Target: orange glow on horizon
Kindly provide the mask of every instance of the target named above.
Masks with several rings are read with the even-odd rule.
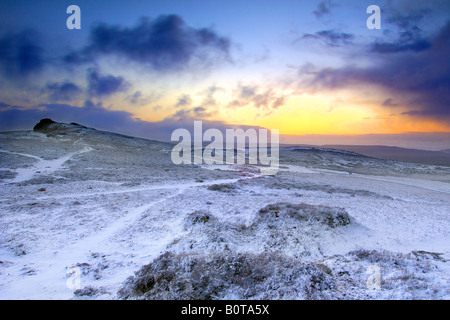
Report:
[[[257,108],[252,103],[244,106],[230,107],[226,93],[222,92],[221,99],[217,99],[219,107],[213,108],[210,116],[202,119],[206,120],[219,121],[232,125],[243,125],[264,127],[270,129],[279,129],[279,133],[285,135],[304,135],[308,134],[327,135],[393,134],[413,132],[450,132],[449,126],[434,120],[402,114],[407,108],[398,108],[394,110],[383,108],[378,105],[362,105],[361,101],[349,98],[341,94],[339,98],[334,95],[317,94],[313,95],[305,94],[291,96],[285,99],[285,104],[276,109]],[[138,118],[145,121],[156,122],[172,116],[182,108],[173,107],[174,101],[160,101],[159,106],[142,106],[131,111]],[[191,109],[201,102],[200,98],[194,98],[193,106],[186,107]],[[172,106],[167,108],[162,105]]]

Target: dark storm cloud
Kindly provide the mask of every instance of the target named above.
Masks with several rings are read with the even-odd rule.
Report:
[[[450,122],[450,110],[449,106],[450,98],[450,67],[448,55],[450,51],[450,20],[430,41],[430,47],[419,52],[400,52],[396,55],[385,55],[377,56],[381,59],[379,63],[371,67],[361,68],[351,66],[335,69],[330,68],[321,70],[309,75],[313,78],[307,85],[315,89],[333,89],[364,84],[372,84],[381,86],[402,98],[405,103],[411,107],[411,115],[431,117]],[[394,107],[391,102],[390,107]]]
[[[109,96],[115,93],[125,91],[130,87],[123,77],[117,77],[110,75],[101,75],[98,70],[94,69],[88,69],[88,89],[90,96],[101,97]]]
[[[430,9],[424,8],[419,8],[415,10],[410,9],[405,12],[390,8],[385,11],[386,15],[386,22],[395,26],[400,30],[413,30],[417,32],[421,30],[419,26],[424,20],[428,15],[432,13]]]
[[[387,13],[386,23],[390,25],[389,31],[393,26],[396,30],[396,39],[391,41],[379,40],[372,44],[370,48],[372,52],[381,53],[396,53],[406,51],[420,52],[429,49],[431,45],[430,41],[424,38],[422,29],[420,25],[421,25],[424,19],[430,11],[426,9],[421,9],[416,12],[400,13],[394,10],[388,10]]]
[[[121,26],[102,23],[93,27],[90,33],[90,44],[80,51],[71,53],[65,57],[65,62],[78,64],[95,60],[100,55],[118,55],[134,62],[151,66],[156,70],[161,71],[174,70],[186,66],[196,57],[200,57],[202,53],[210,49],[225,55],[229,53],[230,42],[227,38],[220,36],[213,31],[207,28],[196,29],[188,26],[179,15],[163,15],[153,20],[147,18],[143,19],[135,26],[130,28]]]
[[[398,42],[377,42],[371,45],[371,52],[384,53],[396,53],[406,51],[413,51],[418,52],[423,51],[430,48],[431,43],[424,39],[418,39],[412,40],[410,39],[405,41],[400,39]]]
[[[82,91],[76,84],[69,82],[58,83],[57,81],[53,83],[48,83],[45,89],[49,96],[50,100],[55,101],[69,101],[74,99],[79,96]]]
[[[3,72],[9,76],[19,77],[26,76],[39,71],[45,66],[45,60],[43,56],[43,49],[37,42],[37,33],[32,30],[27,30],[18,33],[12,32],[7,33],[0,36],[0,64]]]

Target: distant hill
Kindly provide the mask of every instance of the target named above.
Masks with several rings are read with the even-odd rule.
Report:
[[[450,149],[438,151],[434,151],[387,146],[348,145],[329,145],[313,146],[301,144],[299,145],[281,145],[281,147],[294,148],[299,150],[324,151],[342,153],[342,151],[349,152],[375,158],[395,160],[406,162],[427,164],[436,165],[450,166]],[[77,134],[94,131],[98,133],[107,133],[95,130],[76,123],[59,123],[49,119],[42,119],[39,123],[34,126],[33,131],[44,133],[50,136],[64,135],[72,133]],[[108,133],[110,135],[115,135],[130,138],[135,138],[123,135]],[[143,139],[149,141],[158,142],[153,140]]]
[[[389,146],[376,146],[354,145],[325,145],[321,147],[327,148],[338,149],[358,153],[366,156],[378,158],[395,160],[408,162],[428,164],[450,166],[450,149],[439,151],[420,150]]]

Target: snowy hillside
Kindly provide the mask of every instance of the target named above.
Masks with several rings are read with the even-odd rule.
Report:
[[[173,145],[98,131],[75,124],[53,124],[41,132],[27,131],[0,133],[0,299],[381,299],[450,299],[449,243],[450,219],[450,167],[408,163],[366,157],[350,152],[339,152],[315,148],[280,148],[280,171],[274,176],[261,176],[256,166],[246,165],[174,165],[169,157]]]

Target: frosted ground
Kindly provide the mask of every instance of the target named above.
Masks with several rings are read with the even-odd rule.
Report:
[[[219,166],[173,165],[169,156],[173,145],[97,131],[74,125],[58,125],[46,134],[30,131],[0,133],[0,299],[450,299],[449,243],[450,191],[450,167],[408,163],[370,158],[347,152],[308,148],[281,148],[280,153],[280,170],[276,176],[261,176],[257,166]]]

